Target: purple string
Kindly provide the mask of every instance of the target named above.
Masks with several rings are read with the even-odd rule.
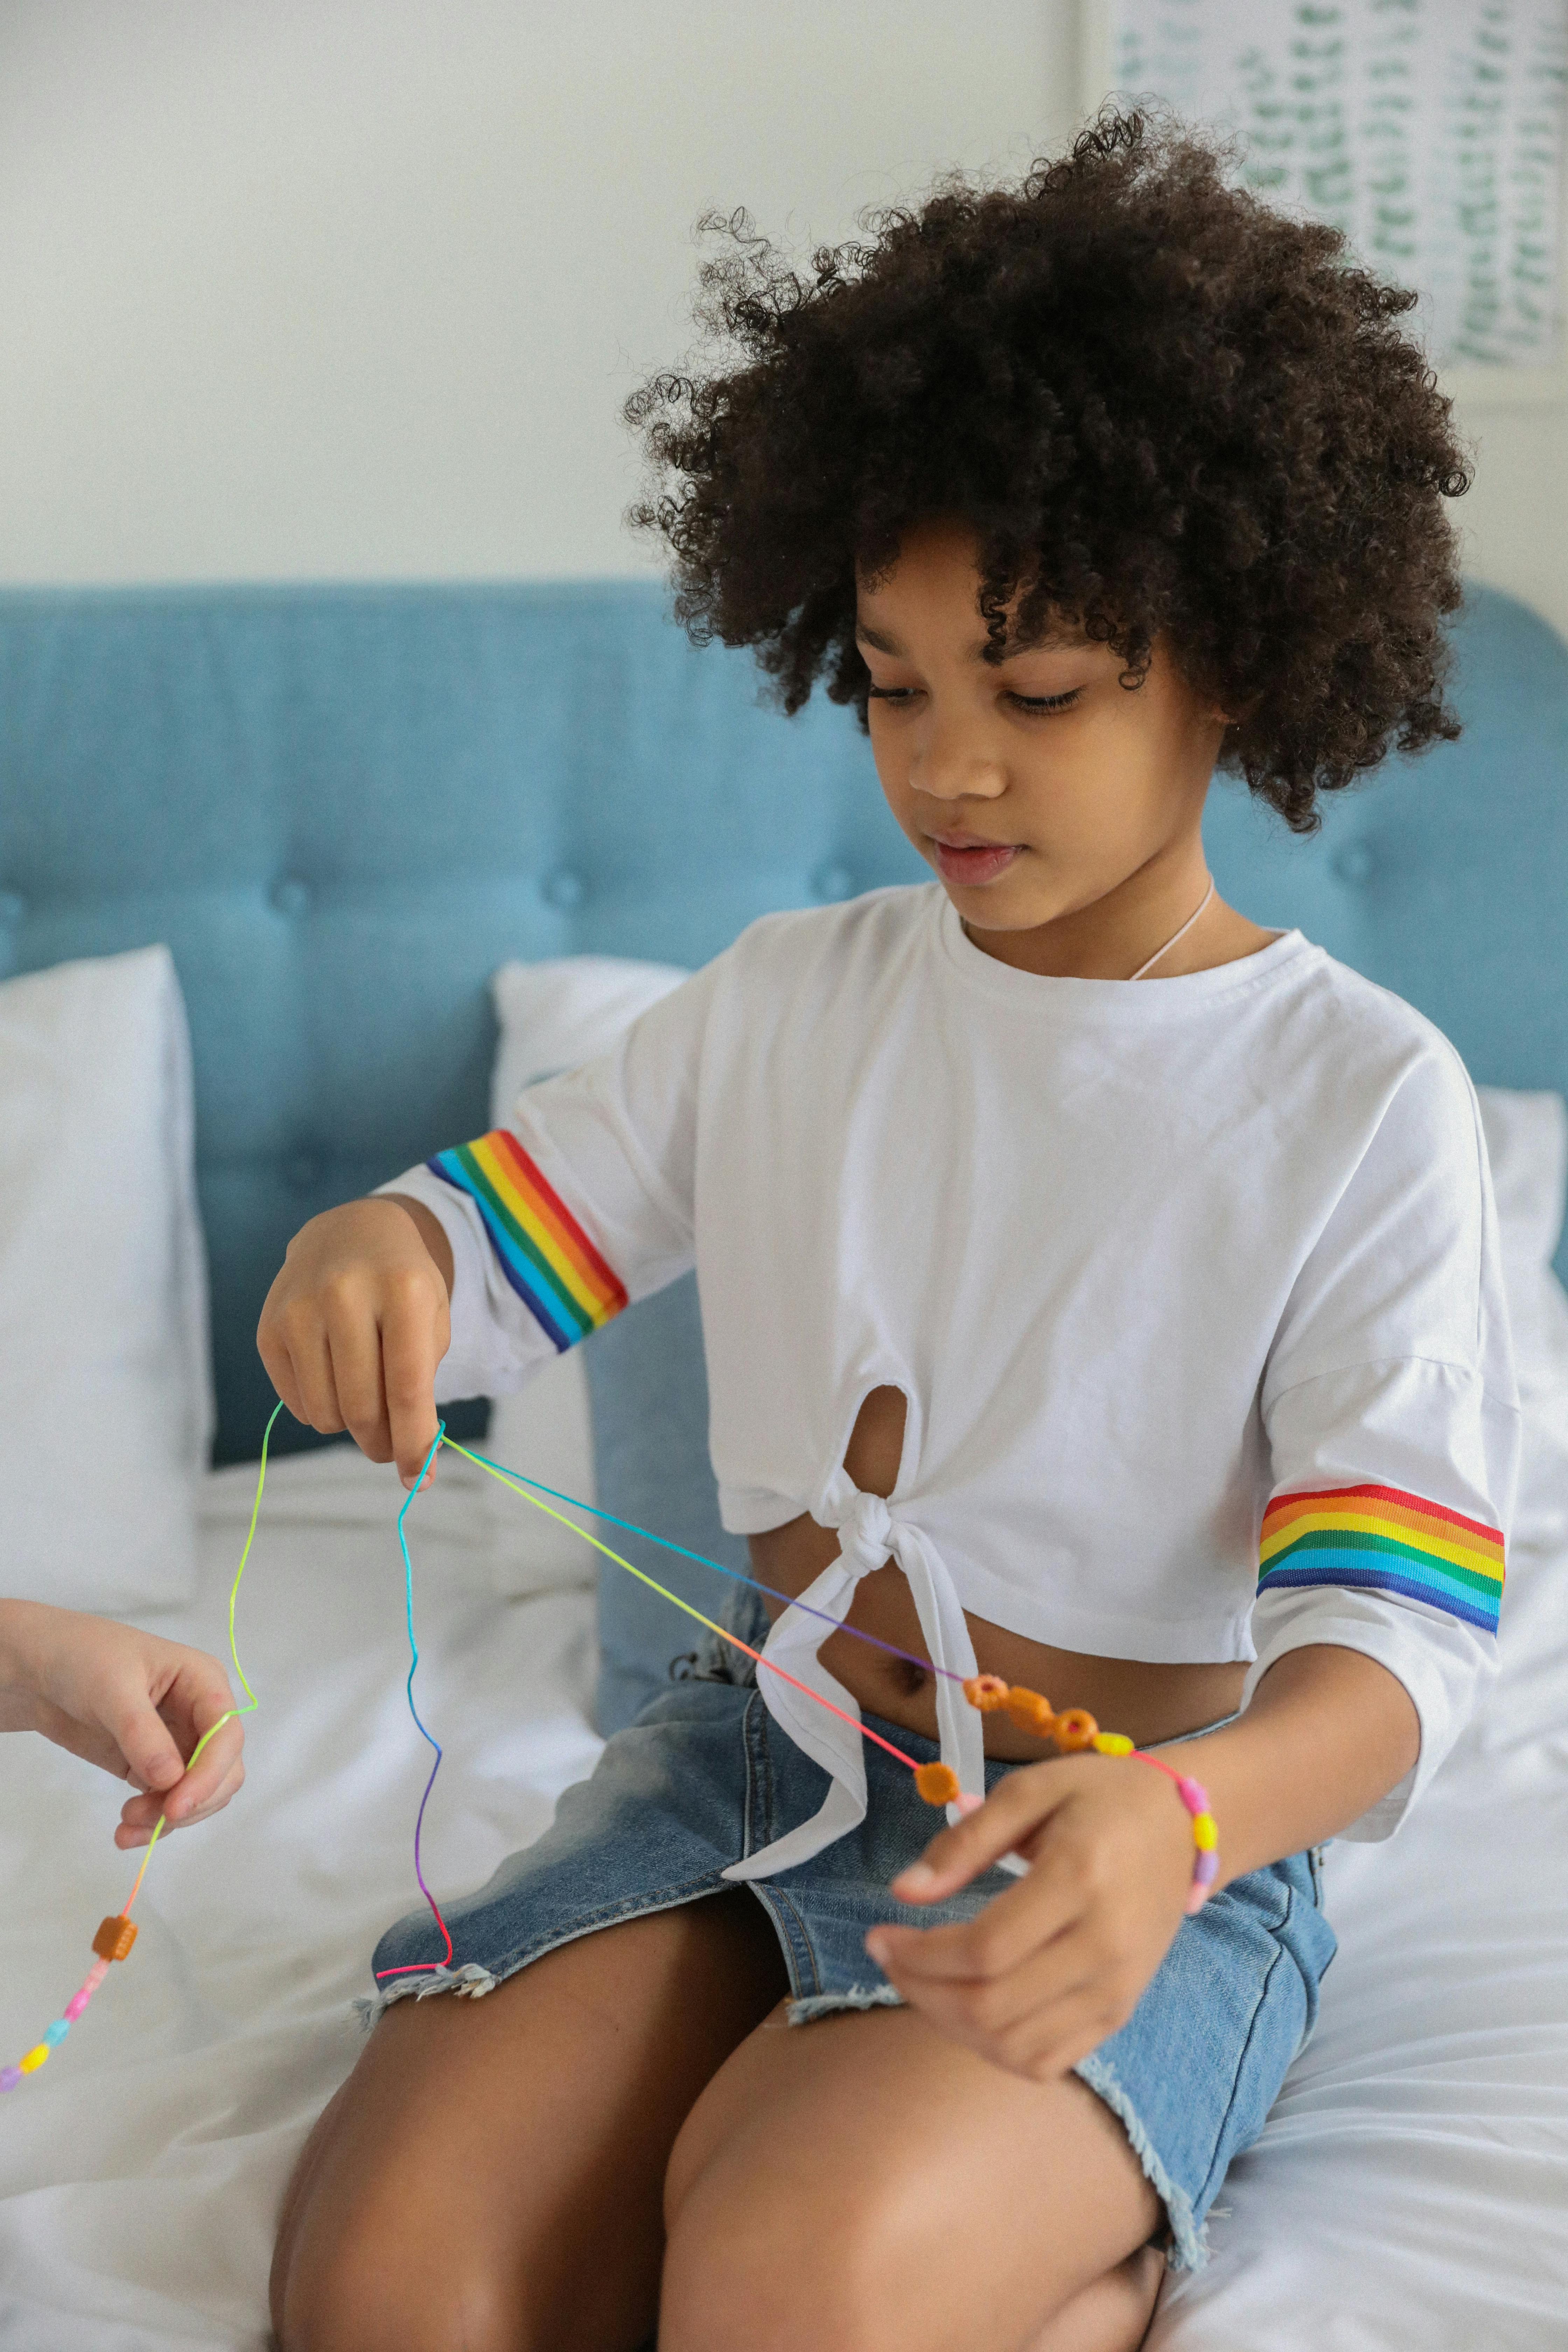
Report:
[[[811,1614],[829,1625],[923,1670],[962,1684],[967,1678],[860,1629],[764,1582],[588,1503],[563,1493],[521,1473],[495,1464],[471,1448],[454,1445],[454,1449],[519,1484],[594,1516],[626,1531]]]
[[[413,1615],[413,1570],[404,1523],[410,1506],[420,1490],[445,1434],[445,1424],[441,1422],[417,1481],[409,1491],[396,1518],[396,1532],[405,1568],[405,1608],[411,1662],[405,1687],[409,1710],[417,1727],[436,1754],[417,1813],[414,1835],[414,1865],[418,1886],[444,1937],[446,1948],[444,1961],[380,1971],[380,1975],[428,1971],[430,1968],[453,1965],[453,1947],[451,1936],[439,1908],[424,1878],[421,1864],[421,1832],[426,1811],[442,1760],[443,1749],[421,1719],[414,1697],[414,1682],[419,1661]]]

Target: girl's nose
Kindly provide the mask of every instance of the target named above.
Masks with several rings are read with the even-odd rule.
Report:
[[[1006,767],[973,731],[960,725],[932,722],[911,761],[909,779],[914,790],[940,801],[954,801],[968,797],[996,799],[1007,789]]]

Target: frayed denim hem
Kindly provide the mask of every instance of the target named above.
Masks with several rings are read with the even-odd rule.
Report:
[[[873,1986],[851,1986],[841,1991],[817,1994],[792,2000],[788,2006],[787,2021],[790,2026],[804,2025],[834,2013],[868,2011],[880,2007],[888,2008],[904,2006],[902,1997],[889,1984]]]
[[[1179,2271],[1199,2271],[1209,2259],[1206,2225],[1195,2222],[1190,2197],[1169,2177],[1128,2094],[1107,2062],[1093,2052],[1079,2063],[1074,2071],[1121,2120],[1144,2175],[1163,2204],[1170,2224],[1172,2243],[1166,2253],[1167,2267]]]
[[[421,2000],[439,1993],[452,1992],[461,1997],[479,1998],[495,1990],[500,1979],[477,1963],[466,1963],[455,1970],[443,1965],[401,1976],[380,1990],[374,1997],[356,1997],[354,2006],[367,2032],[392,2004],[409,1997]]]

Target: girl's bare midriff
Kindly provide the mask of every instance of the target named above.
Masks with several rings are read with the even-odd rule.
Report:
[[[967,1616],[979,1668],[1044,1694],[1056,1709],[1086,1706],[1105,1728],[1124,1732],[1142,1746],[1182,1736],[1235,1711],[1247,1668],[1240,1662],[1171,1664],[1087,1655],[1030,1641],[974,1615]],[[932,1674],[843,1633],[833,1633],[822,1644],[821,1662],[865,1709],[928,1737],[937,1736]],[[845,1457],[845,1468],[858,1489],[888,1496],[896,1480],[903,1440],[904,1400],[897,1389],[874,1390],[861,1407]],[[754,1572],[761,1580],[792,1595],[803,1591],[837,1554],[837,1535],[804,1515],[749,1539]],[[860,1580],[847,1621],[863,1631],[921,1656],[926,1645],[902,1570],[890,1561]],[[1017,1728],[1003,1715],[985,1717],[986,1753],[1014,1761],[1056,1753]],[[783,1602],[767,1601],[771,1616],[781,1614]]]

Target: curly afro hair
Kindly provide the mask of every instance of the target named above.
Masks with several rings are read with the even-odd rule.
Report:
[[[1300,833],[1316,829],[1318,795],[1459,730],[1442,696],[1448,655],[1442,622],[1460,603],[1455,534],[1441,502],[1468,487],[1466,456],[1422,352],[1398,324],[1416,299],[1352,265],[1335,229],[1284,217],[1224,178],[1225,157],[1176,124],[1108,111],[1057,162],[1037,162],[1016,189],[945,181],[921,207],[869,216],[863,242],[818,250],[804,274],[755,233],[744,213],[702,224],[722,247],[703,267],[697,318],[715,345],[710,365],[657,376],[626,403],[626,419],[643,433],[653,481],[628,520],[663,538],[672,556],[677,615],[697,640],[752,646],[785,711],[799,709],[817,678],[865,719],[868,677],[853,636],[857,575],[886,571],[910,527],[935,517],[962,519],[976,534],[989,659],[1028,639],[1050,616],[1113,648],[1135,688],[1160,638],[1186,677],[1236,716],[1220,759]]]

